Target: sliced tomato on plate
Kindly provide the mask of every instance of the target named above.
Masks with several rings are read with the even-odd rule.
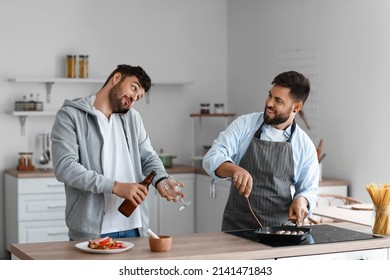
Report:
[[[105,237],[100,237],[93,240],[90,240],[90,243],[93,244],[99,244],[103,245],[106,244],[110,244],[112,241],[111,237],[107,236]]]
[[[110,247],[110,249],[121,249],[126,248],[126,246],[123,242],[119,241],[115,241]]]

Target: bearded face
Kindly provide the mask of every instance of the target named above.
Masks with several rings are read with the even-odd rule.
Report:
[[[264,111],[264,121],[266,124],[274,126],[274,127],[279,126],[279,129],[283,129],[284,124],[289,124],[291,118],[291,123],[294,116],[294,110],[298,110],[299,103],[292,98],[290,93],[290,89],[279,85],[274,85],[271,89],[266,99]]]
[[[127,104],[129,102],[123,102],[123,99],[128,97],[123,96],[122,83],[124,82],[120,82],[117,84],[110,90],[109,95],[109,99],[113,113],[116,113],[123,114],[127,113],[130,108],[130,106],[123,104]],[[131,105],[132,102],[130,100],[130,105]]]
[[[266,105],[264,111],[265,113],[264,118],[264,122],[269,125],[278,125],[283,123],[287,121],[289,118],[292,110],[289,110],[285,112],[278,112],[274,109],[276,108],[268,108]]]

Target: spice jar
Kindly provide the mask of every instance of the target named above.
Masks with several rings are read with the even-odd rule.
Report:
[[[20,154],[19,152],[18,164],[18,168],[23,168],[27,166],[27,157],[26,153],[22,152]]]
[[[88,55],[79,55],[78,57],[79,73],[78,78],[87,78],[88,76]]]
[[[31,152],[27,152],[29,153],[26,153],[27,162],[27,166],[30,167],[34,166],[33,165],[33,153]]]
[[[35,170],[35,166],[33,164],[33,153],[31,152],[20,152],[19,155],[18,160],[18,164],[17,169],[20,170],[27,171],[31,171]]]
[[[76,56],[74,55],[67,55],[66,62],[66,66],[67,78],[76,78]]]
[[[209,106],[210,108],[210,104],[206,103],[202,103],[201,105],[200,103],[200,113],[203,114],[208,114],[210,113]]]
[[[214,113],[217,114],[223,114],[224,112],[224,104],[222,103],[215,103],[214,106]]]

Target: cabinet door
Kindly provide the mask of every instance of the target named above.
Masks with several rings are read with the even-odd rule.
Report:
[[[196,174],[196,200],[197,204],[196,211],[196,232],[213,232],[221,230],[220,223],[221,225],[219,214],[218,216],[217,203],[216,198],[219,197],[217,193],[215,197],[212,197],[210,189],[211,189],[211,177],[206,175],[202,175]]]
[[[180,235],[194,233],[195,223],[194,224],[195,208],[195,180],[194,174],[172,174],[176,179],[184,184],[183,192],[185,195],[185,200],[192,201],[190,205],[181,211],[179,210],[180,206],[179,202],[175,203],[172,201],[169,202],[164,199],[158,194],[157,196],[159,208],[158,215],[158,222],[159,234],[164,235]]]
[[[229,194],[230,190],[231,182],[230,180],[228,181],[223,181],[217,182],[216,187],[216,194],[217,210],[217,214],[216,212],[217,219],[216,223],[218,226],[218,231],[220,231],[222,227],[223,214]]]
[[[37,194],[29,195],[20,195],[18,203],[18,221],[43,220],[65,220],[65,194]]]
[[[21,178],[17,179],[17,182],[19,190],[18,189],[19,194],[41,194],[58,193],[62,194],[65,192],[64,185],[64,184],[60,182],[55,178],[51,177],[49,178]]]
[[[69,241],[68,233],[68,229],[66,225],[64,220],[57,221],[53,220],[54,221],[41,221],[19,222],[19,237],[16,243],[26,243],[41,242],[64,241]]]

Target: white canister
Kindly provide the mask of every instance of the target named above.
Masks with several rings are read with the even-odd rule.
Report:
[[[224,104],[222,103],[215,103],[214,106],[214,113],[217,114],[223,114],[224,112]]]

